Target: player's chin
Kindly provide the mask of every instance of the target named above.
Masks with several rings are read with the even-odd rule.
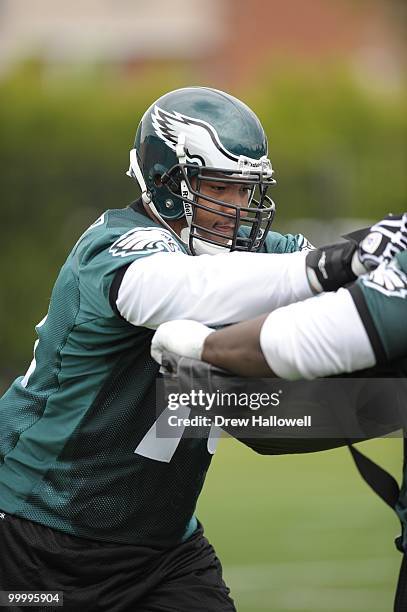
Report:
[[[234,227],[229,225],[219,223],[215,223],[212,228],[213,232],[215,232],[213,235],[213,239],[220,244],[225,245],[229,244],[233,239]]]
[[[218,245],[225,246],[230,246],[232,242],[232,237],[231,235],[229,236],[222,237],[218,235],[214,236],[212,236],[212,240],[218,244]]]
[[[214,244],[222,246],[227,246],[231,244],[233,237],[233,231],[225,232],[220,232],[217,227],[214,226],[210,228],[210,231],[204,232],[203,231],[199,232],[199,238],[205,241],[206,240]]]

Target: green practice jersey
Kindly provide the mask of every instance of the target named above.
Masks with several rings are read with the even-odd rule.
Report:
[[[168,547],[188,536],[196,526],[194,511],[212,456],[206,439],[181,439],[169,457],[162,459],[161,441],[157,439],[156,458],[150,442],[149,456],[137,451],[157,421],[155,382],[159,368],[150,356],[151,329],[134,326],[120,316],[109,298],[113,287],[129,264],[161,251],[186,251],[183,245],[169,232],[149,219],[136,205],[124,209],[107,211],[82,235],[63,265],[52,292],[48,314],[37,326],[38,339],[35,346],[34,359],[25,376],[18,377],[0,400],[0,508],[4,511],[74,535],[100,540]],[[264,250],[282,252],[298,251],[304,244],[304,237],[270,233]],[[135,238],[138,245],[137,251],[131,247]]]
[[[407,377],[407,250],[396,256],[394,263],[384,269],[379,268],[368,276],[360,278],[351,291],[379,363],[388,362],[388,374],[397,377]],[[407,463],[405,459],[403,479],[399,500],[396,506],[397,513],[403,526],[403,548],[407,551]],[[407,430],[407,406],[406,413],[404,429]]]
[[[379,362],[392,360],[407,355],[407,251],[402,251],[395,259],[395,265],[386,266],[386,268],[379,267],[369,275],[360,278],[351,290],[354,299],[368,334],[377,358]]]

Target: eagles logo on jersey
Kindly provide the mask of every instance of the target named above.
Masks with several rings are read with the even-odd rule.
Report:
[[[174,252],[181,251],[179,246],[172,236],[169,231],[153,227],[146,227],[142,228],[138,227],[130,230],[124,234],[117,240],[113,244],[109,249],[109,253],[114,256],[124,257],[132,255],[136,252],[143,253],[150,252]]]
[[[366,278],[362,280],[363,284],[368,287],[372,288],[388,296],[404,298],[407,296],[407,277],[406,273],[402,271],[395,260],[388,265],[384,262]]]

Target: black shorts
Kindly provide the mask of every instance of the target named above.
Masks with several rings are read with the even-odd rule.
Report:
[[[188,540],[169,550],[163,551],[141,546],[100,542],[71,536],[30,521],[6,514],[0,521],[0,591],[59,591],[63,593],[63,607],[34,607],[45,611],[58,610],[66,612],[236,612],[227,587],[223,581],[221,565],[212,547],[204,536],[201,525]],[[0,607],[0,611],[25,611],[27,607]]]

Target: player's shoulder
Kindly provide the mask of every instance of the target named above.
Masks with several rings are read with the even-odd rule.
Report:
[[[79,239],[73,249],[71,255],[80,265],[85,265],[96,257],[100,258],[102,256],[122,259],[135,257],[162,251],[171,252],[184,251],[182,244],[177,239],[175,235],[132,207],[128,207],[120,209],[111,209],[106,211],[93,223],[85,231]]]
[[[301,251],[307,251],[313,249],[313,246],[303,234],[284,234],[274,231],[270,231],[267,236],[264,246],[264,252],[271,253],[289,253]]]
[[[283,234],[276,231],[269,231],[264,242],[261,252],[268,253],[287,253],[310,250],[314,248],[312,244],[301,234]],[[246,226],[242,226],[239,230],[239,235],[249,236],[250,232],[250,227]]]

